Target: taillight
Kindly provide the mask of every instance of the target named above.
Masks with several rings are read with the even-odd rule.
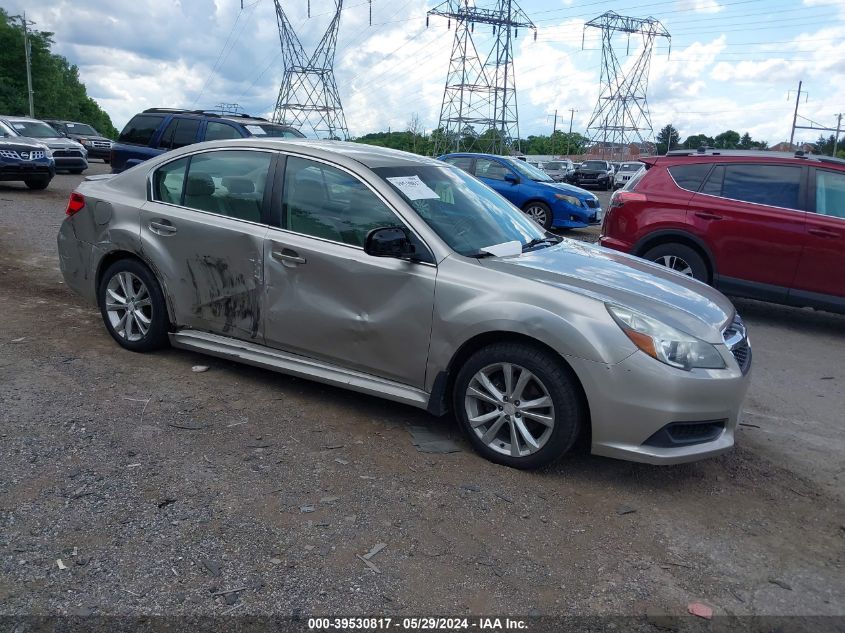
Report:
[[[612,195],[610,202],[610,208],[620,207],[629,202],[643,202],[647,201],[647,196],[644,194],[631,191],[619,190]]]
[[[76,192],[72,192],[70,196],[66,210],[66,216],[72,216],[81,210],[85,207],[85,199],[83,195]]]

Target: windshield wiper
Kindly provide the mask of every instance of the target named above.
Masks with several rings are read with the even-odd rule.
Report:
[[[542,238],[533,239],[527,243],[522,246],[522,251],[524,252],[542,244],[553,245],[561,242],[562,238],[553,235],[549,235]]]

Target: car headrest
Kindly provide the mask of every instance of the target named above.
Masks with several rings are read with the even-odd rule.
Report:
[[[325,201],[325,195],[324,186],[319,182],[312,180],[303,179],[296,182],[294,194],[299,201],[306,202],[312,204],[319,204]]]
[[[215,190],[215,185],[213,179],[209,173],[195,173],[188,176],[185,193],[188,196],[209,196],[214,194]]]
[[[255,184],[251,179],[244,177],[227,177],[222,180],[223,186],[232,194],[250,194],[255,192]]]

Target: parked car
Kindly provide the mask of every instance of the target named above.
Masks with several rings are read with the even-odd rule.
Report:
[[[791,305],[845,312],[845,161],[825,157],[783,153],[712,150],[696,151],[672,151],[664,157],[643,158],[646,168],[613,196],[602,228],[601,245],[637,255],[711,284],[730,294]]]
[[[87,155],[87,150],[80,144],[59,134],[54,128],[42,121],[25,117],[7,116],[0,116],[0,120],[18,136],[30,138],[46,146],[51,150],[55,164],[55,171],[67,171],[73,174],[80,174],[88,168]]]
[[[45,119],[45,122],[58,131],[62,135],[79,143],[85,147],[88,153],[88,158],[101,159],[109,163],[111,149],[112,145],[112,141],[101,134],[91,126],[83,123],[69,121],[50,119]]]
[[[572,183],[580,187],[595,187],[606,190],[611,190],[614,182],[614,173],[613,168],[609,162],[604,160],[586,160],[575,171],[572,178]]]
[[[0,181],[23,181],[29,189],[46,189],[55,174],[55,163],[51,151],[45,144],[16,135],[6,124],[0,122]]]
[[[569,182],[574,174],[575,168],[571,160],[566,159],[548,161],[544,166],[544,170],[555,182]]]
[[[638,173],[637,172],[645,167],[644,163],[636,161],[632,162],[626,162],[621,164],[619,170],[615,173],[614,180],[614,188],[617,189],[623,186]]]
[[[294,128],[273,123],[263,118],[242,114],[219,114],[207,111],[160,108],[150,108],[136,115],[126,124],[111,152],[112,173],[119,173],[150,158],[197,142],[240,138],[245,137],[304,138],[303,134]]]
[[[547,233],[474,177],[443,162],[385,148],[338,142],[252,138],[190,146],[170,152],[119,175],[82,182],[71,195],[58,239],[61,269],[68,286],[99,305],[106,329],[121,347],[144,353],[168,344],[276,370],[412,405],[438,415],[452,411],[475,448],[490,460],[520,468],[538,467],[565,454],[579,437],[589,437],[594,454],[661,464],[691,461],[729,450],[749,378],[750,356],[745,330],[730,301],[713,288],[640,259]]]
[[[574,186],[554,182],[550,176],[524,162],[507,157],[489,154],[454,153],[442,156],[440,160],[456,166],[477,177],[546,229],[555,228],[581,228],[601,222],[601,207],[598,199],[594,194]]]

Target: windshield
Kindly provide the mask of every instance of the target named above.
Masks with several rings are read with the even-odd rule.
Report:
[[[68,134],[75,134],[93,136],[100,136],[98,132],[92,127],[88,125],[79,123],[66,123],[65,126]]]
[[[625,163],[621,166],[621,170],[626,171],[636,171],[643,167],[644,163],[634,162],[632,163]]]
[[[56,138],[61,135],[55,129],[48,125],[38,121],[11,121],[11,126],[18,135],[26,137],[37,138]]]
[[[553,182],[553,179],[543,171],[523,161],[517,159],[505,158],[507,164],[516,171],[523,177],[536,181],[549,182]]]
[[[491,189],[472,176],[457,168],[426,165],[409,165],[400,167],[382,167],[372,169],[410,204],[417,214],[451,249],[464,256],[479,256],[486,247],[517,240],[522,246],[545,238],[545,233],[539,226]]]
[[[562,170],[567,168],[567,164],[563,162],[554,161],[552,162],[546,163],[546,168],[554,170]]]
[[[245,124],[245,128],[254,136],[263,136],[275,138],[304,138],[304,134],[295,129],[269,123],[263,123],[259,124]]]
[[[581,169],[603,170],[608,170],[607,163],[603,161],[587,161],[582,164]]]

